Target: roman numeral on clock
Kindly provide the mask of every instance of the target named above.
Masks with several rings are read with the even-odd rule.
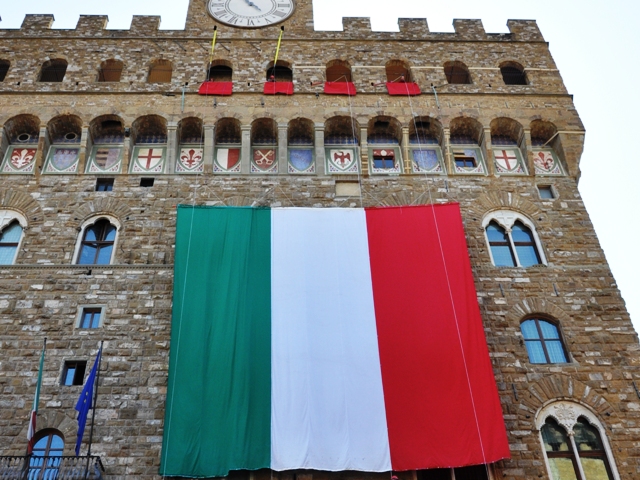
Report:
[[[286,16],[287,14],[278,10],[277,10],[273,12],[273,16],[274,15],[281,17],[281,18]]]

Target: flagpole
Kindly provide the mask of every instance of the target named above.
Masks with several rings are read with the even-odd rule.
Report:
[[[90,459],[93,433],[95,416],[97,400],[97,396],[99,384],[100,371],[102,356],[102,350],[104,341],[101,341],[100,346],[100,350],[99,361],[96,376],[95,388],[93,393],[92,418],[90,430],[89,441],[88,446],[86,466],[84,479],[87,480]]]
[[[37,378],[36,391],[34,397],[34,403],[32,408],[32,412],[30,412],[29,423],[30,430],[32,425],[32,417],[34,410],[37,414],[39,400],[39,396],[41,388],[42,370],[43,370],[44,358],[46,347],[47,337],[44,338],[43,346],[39,363],[38,380]],[[29,456],[32,454],[31,449],[32,438],[29,438],[27,448],[26,455]],[[35,435],[35,430],[31,434]]]

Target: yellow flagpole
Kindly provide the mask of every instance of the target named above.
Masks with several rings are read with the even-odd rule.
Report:
[[[281,27],[281,29],[278,40],[275,56],[274,63],[274,69],[275,69],[277,62],[279,54],[280,46],[281,48],[281,43],[284,31],[284,27]]]
[[[212,40],[210,55],[209,66],[211,66],[212,61],[216,42],[217,34],[217,26],[214,26],[214,34]]]

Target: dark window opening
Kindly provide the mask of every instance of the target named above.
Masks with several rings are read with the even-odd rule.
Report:
[[[61,381],[61,385],[66,386],[79,386],[83,385],[87,361],[66,361],[64,364],[63,372]]]
[[[489,480],[488,471],[488,467],[485,465],[476,465],[472,466],[455,468],[443,468],[423,470],[417,470],[417,480]]]
[[[411,73],[409,69],[403,62],[399,61],[390,61],[385,67],[386,78],[387,82],[412,82]]]
[[[114,178],[98,178],[96,181],[95,191],[111,191],[113,190],[114,182]]]
[[[444,67],[446,79],[449,84],[471,84],[471,80],[470,75],[468,71],[465,67],[458,65],[448,65]]]
[[[340,63],[337,63],[326,68],[326,82],[351,82],[352,80],[351,71],[348,65]]]
[[[267,81],[276,82],[293,82],[293,76],[292,71],[289,67],[283,66],[278,65],[267,70]]]
[[[62,82],[66,73],[68,63],[64,60],[51,60],[43,64],[39,80],[41,82]]]
[[[395,163],[394,156],[374,156],[373,158],[374,168],[379,169],[392,169],[395,167]]]
[[[102,313],[102,308],[83,308],[80,319],[79,328],[86,329],[94,329],[99,327]]]
[[[120,82],[123,68],[123,63],[119,61],[115,60],[108,60],[103,63],[99,71],[98,80],[100,82]]]
[[[525,75],[524,71],[516,67],[510,66],[500,68],[503,80],[506,85],[527,85],[526,75]]]
[[[473,168],[477,167],[477,162],[475,157],[462,154],[454,154],[454,160],[457,167],[464,168]]]
[[[140,187],[146,187],[144,188],[153,187],[155,179],[152,177],[142,177],[140,181]]]
[[[4,81],[5,78],[8,72],[10,66],[10,62],[2,60],[0,60],[0,82]]]
[[[211,81],[224,82],[228,82],[232,81],[232,77],[233,71],[230,67],[223,65],[212,65],[208,70],[207,80]]]

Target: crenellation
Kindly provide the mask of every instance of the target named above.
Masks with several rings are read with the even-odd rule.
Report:
[[[132,20],[131,27],[129,31],[130,35],[142,36],[146,37],[155,34],[157,34],[160,26],[161,20],[161,16],[149,16],[133,15]]]
[[[488,38],[481,20],[469,19],[454,19],[453,22],[454,30],[457,36],[467,41],[470,40],[484,40]]]
[[[507,21],[507,25],[511,34],[515,40],[530,42],[543,42],[544,38],[535,20],[510,20]]]
[[[372,33],[370,17],[342,17],[343,31],[346,36],[357,36],[368,33]]]
[[[75,29],[74,33],[84,36],[98,36],[102,34],[108,34],[102,31],[107,29],[108,21],[108,16],[104,15],[80,15]]]
[[[417,18],[398,18],[398,24],[401,37],[419,39],[424,39],[430,36],[430,32],[426,18],[419,19]]]
[[[50,14],[26,14],[20,29],[20,33],[25,34],[32,35],[36,35],[44,31],[50,31],[54,21],[54,16]]]

